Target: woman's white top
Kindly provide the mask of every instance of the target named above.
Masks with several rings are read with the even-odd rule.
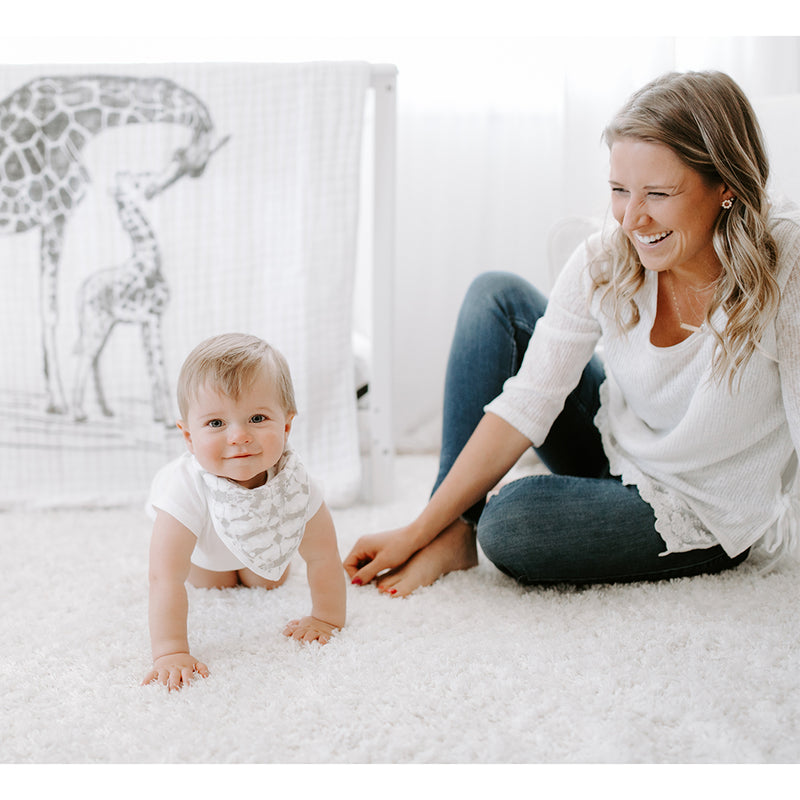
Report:
[[[161,468],[154,478],[147,504],[148,513],[154,518],[157,509],[164,510],[198,537],[190,560],[198,566],[213,571],[237,570],[245,567],[270,580],[279,580],[300,545],[306,524],[318,511],[323,501],[322,489],[310,478],[294,451],[286,451],[276,466],[269,470],[266,484],[252,489],[247,489],[227,479],[212,475],[203,469],[192,454],[186,453]]]
[[[770,227],[778,249],[777,279],[782,292],[779,313],[731,391],[725,377],[721,382],[711,379],[714,339],[706,325],[678,345],[657,348],[649,341],[657,303],[657,274],[650,271],[635,298],[642,320],[626,334],[619,331],[612,316],[604,312],[589,273],[589,262],[601,254],[600,233],[593,236],[574,253],[557,280],[544,315],[537,324],[518,374],[507,381],[501,395],[484,408],[509,422],[536,446],[541,445],[602,336],[606,379],[600,388],[601,407],[595,419],[613,475],[637,487],[641,497],[655,509],[656,529],[665,541],[667,553],[721,545],[731,558],[759,541],[772,555],[797,542],[800,501],[795,475],[800,444],[800,209],[785,202],[771,211]],[[719,310],[711,320],[719,332],[724,328],[725,314]]]

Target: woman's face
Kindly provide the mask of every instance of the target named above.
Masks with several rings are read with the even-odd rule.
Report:
[[[713,227],[721,211],[721,202],[733,195],[722,182],[711,186],[699,173],[685,165],[669,147],[661,144],[630,138],[621,138],[611,145],[609,182],[612,194],[612,213],[635,248],[644,267],[657,272],[673,269],[679,276],[689,279],[717,274],[720,266],[712,245]]]

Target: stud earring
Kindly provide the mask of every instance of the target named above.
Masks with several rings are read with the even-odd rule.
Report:
[[[722,202],[722,206],[725,210],[729,210],[732,207],[733,203],[733,198],[728,198],[723,201]]]

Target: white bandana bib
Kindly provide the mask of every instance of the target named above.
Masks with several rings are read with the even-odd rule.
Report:
[[[305,528],[310,492],[309,478],[305,468],[293,451],[286,451],[276,465],[268,471],[267,481],[263,486],[247,489],[229,480],[201,470],[201,475],[208,488],[208,507],[215,531],[228,549],[250,569],[268,580],[278,580],[300,545]]]

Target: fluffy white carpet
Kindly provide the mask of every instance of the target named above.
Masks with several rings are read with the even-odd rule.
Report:
[[[800,592],[800,565],[790,564],[765,577],[751,564],[724,576],[581,590],[521,588],[484,561],[474,570],[449,576],[406,600],[389,599],[370,587],[348,589],[349,619],[346,629],[328,646],[301,647],[280,635],[284,621],[308,609],[308,591],[301,562],[279,590],[190,591],[190,632],[194,653],[208,662],[213,675],[178,693],[138,685],[149,664],[146,573],[149,524],[137,509],[11,513],[0,514],[2,647],[0,651],[1,760],[5,763],[489,763],[580,762],[601,763],[800,762],[800,702],[797,612]],[[398,464],[398,503],[374,508],[362,506],[334,512],[343,554],[361,533],[401,524],[424,502],[436,466],[432,457],[402,457]]]

